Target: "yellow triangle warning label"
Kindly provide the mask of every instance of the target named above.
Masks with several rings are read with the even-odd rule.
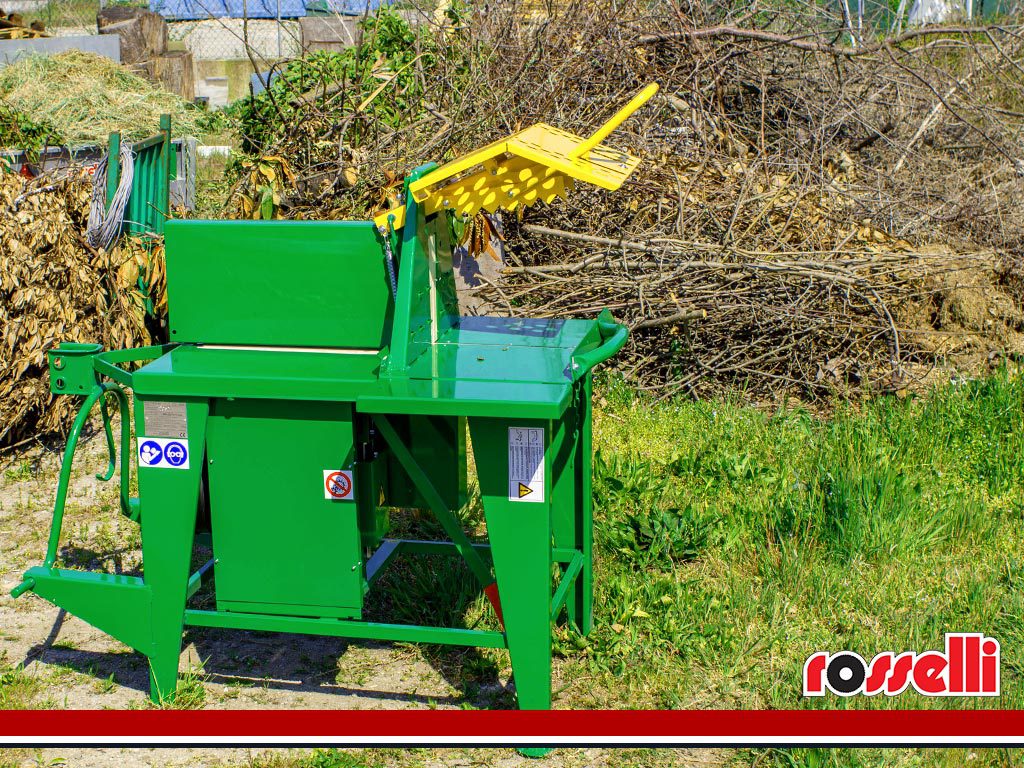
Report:
[[[536,503],[545,503],[546,446],[545,429],[532,427],[508,427],[508,498],[509,502]]]

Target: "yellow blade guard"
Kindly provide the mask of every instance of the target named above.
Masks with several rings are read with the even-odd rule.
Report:
[[[461,215],[472,216],[482,209],[494,213],[498,208],[511,211],[542,201],[549,203],[573,187],[575,180],[588,182],[609,190],[617,190],[640,162],[636,157],[601,145],[602,141],[659,90],[658,83],[650,83],[587,139],[568,132],[539,123],[439,167],[410,184],[409,191],[428,215],[443,209],[452,210]],[[374,217],[374,223],[382,232],[404,226],[405,206],[398,206]]]

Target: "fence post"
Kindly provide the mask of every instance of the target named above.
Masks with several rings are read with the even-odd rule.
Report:
[[[120,179],[120,157],[121,135],[119,132],[114,132],[109,135],[108,146],[107,171],[106,182],[106,205],[109,208],[117,189]]]
[[[164,230],[164,222],[170,215],[169,184],[176,171],[176,158],[173,146],[171,142],[171,115],[165,114],[160,116],[160,130],[163,135],[160,152],[161,168],[157,202],[158,215],[154,221],[154,229],[161,235]]]

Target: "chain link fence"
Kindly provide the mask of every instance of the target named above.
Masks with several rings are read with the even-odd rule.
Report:
[[[62,37],[98,34],[97,15],[106,7],[126,7],[157,11],[167,22],[167,50],[190,53],[195,82],[195,96],[214,106],[221,106],[248,94],[251,87],[261,88],[267,73],[276,63],[301,56],[304,50],[322,48],[335,49],[353,45],[357,36],[356,22],[364,13],[379,6],[382,0],[155,0],[148,2],[97,0],[0,0],[3,13],[19,13],[26,24],[40,20],[49,36]]]
[[[197,96],[216,108],[249,94],[251,88],[261,89],[276,63],[300,56],[307,50],[336,50],[352,45],[358,37],[357,22],[365,13],[393,0],[143,0],[0,0],[5,13],[19,12],[27,23],[39,19],[52,36],[97,34],[97,14],[106,6],[136,7],[156,11],[167,21],[168,49],[190,53]],[[834,17],[837,26],[845,28],[851,44],[878,34],[899,33],[910,25],[946,21],[987,21],[1019,10],[1024,0],[827,0],[813,12],[825,11]],[[437,0],[402,0],[403,15],[425,13],[431,16]],[[533,0],[524,4],[540,10],[563,0]]]
[[[22,15],[26,24],[36,20],[42,22],[48,34],[62,37],[97,33],[97,13],[102,9],[102,0],[0,0],[0,4],[7,13],[16,12]]]

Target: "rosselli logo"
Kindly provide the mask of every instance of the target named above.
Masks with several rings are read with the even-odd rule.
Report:
[[[998,696],[1000,692],[1000,647],[998,641],[982,634],[968,633],[950,633],[945,635],[945,651],[879,653],[867,663],[861,655],[850,651],[813,653],[805,663],[803,673],[803,696],[824,696],[828,692],[841,696],[865,695],[871,696],[883,693],[888,696],[899,695],[911,687],[920,694],[927,696]]]

